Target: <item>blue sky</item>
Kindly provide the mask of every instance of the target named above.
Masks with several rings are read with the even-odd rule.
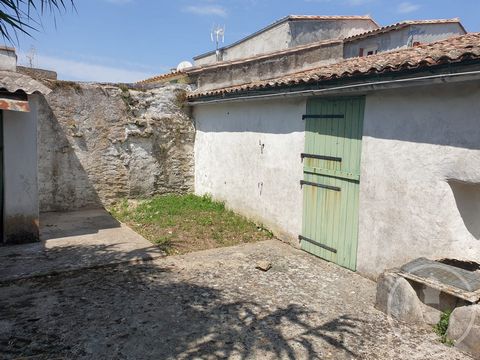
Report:
[[[26,63],[32,46],[35,50],[34,65],[58,71],[60,79],[94,81],[131,82],[157,74],[166,72],[183,60],[190,60],[194,56],[213,49],[210,39],[210,32],[214,24],[226,25],[226,44],[233,42],[289,14],[314,15],[370,15],[383,26],[403,20],[460,17],[468,31],[480,31],[480,0],[426,0],[422,1],[362,0],[142,0],[76,0],[76,12],[70,9],[53,17],[48,14],[43,17],[41,30],[31,38],[19,35],[19,63]]]

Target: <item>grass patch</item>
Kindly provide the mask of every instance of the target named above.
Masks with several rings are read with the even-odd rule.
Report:
[[[449,310],[444,312],[441,315],[440,320],[437,325],[434,326],[434,330],[436,334],[440,337],[440,341],[445,344],[449,346],[453,346],[453,341],[449,339],[448,340],[447,334],[450,318],[452,311]]]
[[[158,196],[148,200],[140,201],[135,203],[125,200],[113,207],[110,211],[118,220],[127,224],[140,234],[158,246],[168,254],[180,254],[212,248],[230,246],[264,240],[272,238],[272,233],[265,229],[225,208],[223,203],[214,201],[208,196],[201,197],[190,194],[188,195],[172,195]]]

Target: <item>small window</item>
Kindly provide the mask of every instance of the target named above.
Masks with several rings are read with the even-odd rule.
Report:
[[[372,47],[365,49],[366,55],[367,56],[369,56],[374,55],[378,53],[378,47]]]

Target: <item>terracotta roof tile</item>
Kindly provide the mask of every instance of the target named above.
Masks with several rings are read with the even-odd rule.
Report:
[[[369,74],[377,74],[435,66],[446,63],[455,63],[470,59],[480,59],[480,33],[471,33],[438,42],[392,52],[343,60],[337,63],[300,72],[277,78],[263,81],[253,82],[241,85],[205,91],[197,91],[190,94],[189,99],[193,99],[206,96],[216,96],[239,93],[255,90],[305,84],[321,81],[348,78]]]
[[[183,71],[171,71],[173,72],[158,75],[144,80],[138,81],[137,84],[148,84],[157,82],[169,79],[169,78],[173,78],[181,75],[185,75]]]

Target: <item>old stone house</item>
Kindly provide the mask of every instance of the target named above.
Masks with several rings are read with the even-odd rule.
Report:
[[[211,194],[232,208],[272,229],[277,236],[318,256],[374,278],[385,269],[400,265],[419,256],[477,261],[480,257],[479,217],[480,175],[479,128],[477,122],[480,111],[476,99],[479,95],[480,34],[467,34],[457,20],[426,22],[420,42],[400,35],[405,44],[376,49],[380,52],[343,60],[354,38],[330,40],[254,56],[195,67],[186,71],[198,87],[189,97],[196,126],[195,155],[195,190],[197,194]],[[391,36],[408,28],[395,24],[394,29],[377,31],[376,36],[358,35],[357,39],[380,40],[388,30]],[[429,25],[443,25],[445,32]]]

